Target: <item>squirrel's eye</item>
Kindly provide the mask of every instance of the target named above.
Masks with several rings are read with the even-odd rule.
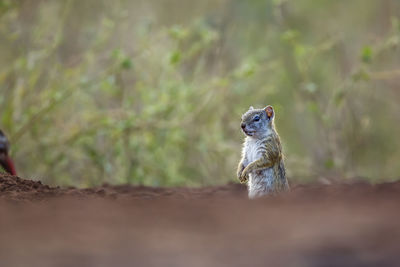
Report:
[[[260,119],[260,117],[259,116],[255,116],[253,120],[255,121],[259,121]]]

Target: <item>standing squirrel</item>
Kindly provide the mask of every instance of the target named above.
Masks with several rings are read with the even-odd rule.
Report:
[[[251,106],[248,111],[242,115],[241,128],[246,136],[242,151],[242,158],[238,166],[237,175],[241,183],[248,182],[248,192],[249,198],[254,198],[265,195],[289,190],[288,182],[286,178],[280,138],[275,129],[274,122],[274,118],[275,114],[272,106],[268,106],[263,109],[255,109]]]

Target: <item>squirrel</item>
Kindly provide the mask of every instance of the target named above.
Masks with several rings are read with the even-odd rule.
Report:
[[[241,183],[247,182],[248,188],[248,194],[249,198],[254,198],[270,194],[287,191],[289,190],[289,185],[286,176],[281,144],[279,136],[275,128],[274,121],[275,113],[272,106],[268,106],[262,109],[255,109],[251,106],[248,111],[242,115],[241,126],[243,132],[246,136],[242,151],[242,157],[237,170],[237,175]]]

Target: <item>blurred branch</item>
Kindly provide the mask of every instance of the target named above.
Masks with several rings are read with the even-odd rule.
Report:
[[[12,137],[12,142],[18,142],[18,141],[34,124],[39,123],[40,123],[40,121],[47,113],[53,109],[59,104],[64,101],[73,94],[69,91],[62,94],[58,97],[51,100],[48,105],[47,105],[41,109],[35,114],[23,125],[16,132]]]
[[[376,80],[387,80],[400,78],[400,69],[397,69],[393,70],[376,72],[370,72],[369,75],[371,79]]]

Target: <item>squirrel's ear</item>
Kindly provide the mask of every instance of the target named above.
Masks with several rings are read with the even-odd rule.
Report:
[[[270,119],[274,118],[274,111],[272,106],[268,105],[268,106],[264,108],[265,111],[268,118]]]
[[[249,110],[253,110],[254,109],[252,105],[251,107],[250,105]]]

